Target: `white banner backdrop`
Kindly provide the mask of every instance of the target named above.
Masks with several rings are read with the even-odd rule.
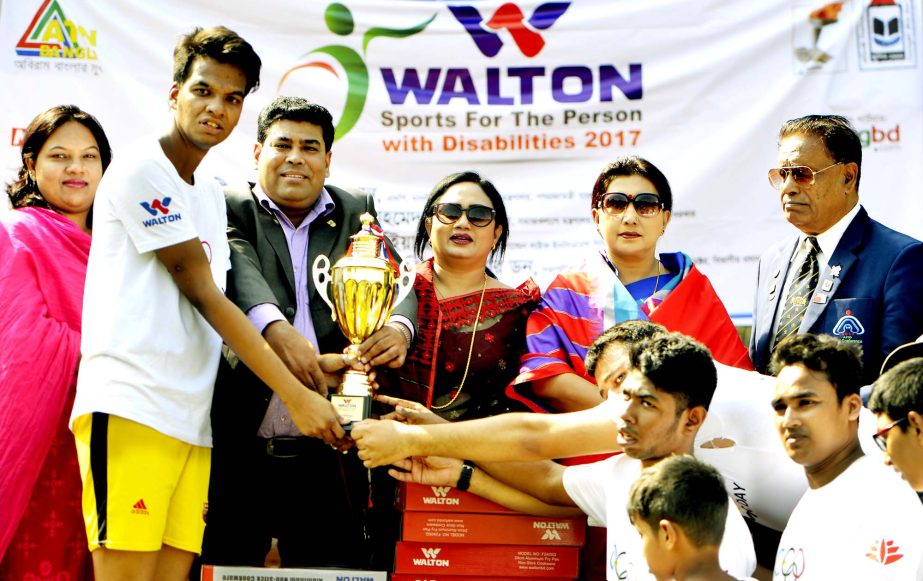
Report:
[[[4,0],[0,7],[0,128],[9,139],[0,151],[0,178],[8,182],[17,166],[22,129],[38,111],[70,101],[98,116],[110,137],[117,156],[141,136],[162,131],[169,118],[166,102],[175,38],[195,25],[228,25],[252,43],[263,60],[262,88],[248,99],[235,134],[206,158],[205,169],[228,182],[254,178],[252,154],[257,111],[278,94],[297,94],[326,105],[339,122],[330,183],[373,190],[384,228],[397,238],[406,258],[425,196],[439,178],[462,169],[476,169],[493,181],[504,195],[511,218],[511,239],[500,277],[512,284],[532,274],[543,286],[582,251],[601,245],[590,220],[589,192],[601,167],[618,155],[638,153],[664,170],[674,190],[674,215],[659,250],[688,252],[714,283],[729,310],[741,324],[749,320],[758,256],[770,243],[794,231],[782,218],[776,192],[769,187],[765,171],[775,165],[776,130],[784,120],[811,113],[834,112],[850,117],[865,143],[860,199],[874,217],[895,229],[923,238],[923,75],[920,71],[921,16],[919,0],[897,0],[887,5],[862,1],[778,0],[755,2],[660,0],[641,2],[603,0],[423,2],[351,0],[346,3],[226,0],[219,5],[205,0],[116,0]]]

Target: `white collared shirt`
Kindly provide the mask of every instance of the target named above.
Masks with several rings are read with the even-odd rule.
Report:
[[[846,230],[859,212],[861,205],[857,203],[848,213],[826,231],[815,236],[820,250],[817,255],[819,274],[823,275],[836,248]],[[809,235],[800,232],[795,250],[792,255],[779,300],[781,302],[786,301],[791,284],[807,254],[808,248],[807,239]],[[775,314],[771,336],[774,336],[781,315],[784,310],[784,305],[780,305]]]

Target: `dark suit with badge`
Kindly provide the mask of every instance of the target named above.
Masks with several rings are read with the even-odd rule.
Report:
[[[923,243],[889,228],[870,218],[863,207],[848,226],[819,278],[819,283],[809,304],[799,329],[800,333],[821,333],[833,335],[841,340],[860,343],[863,351],[864,381],[871,384],[876,378],[885,356],[897,346],[915,339],[923,333]],[[789,268],[799,268],[790,262],[798,240],[797,236],[769,249],[760,259],[750,355],[757,370],[766,374],[771,353],[774,322]]]
[[[344,455],[331,449],[322,440],[304,437],[263,439],[256,436],[273,393],[243,365],[230,358],[221,361],[213,402],[212,421],[214,444],[207,525],[203,547],[203,563],[231,565],[261,565],[273,538],[278,538],[284,566],[327,566],[360,568],[369,565],[366,526],[369,491],[368,473],[353,450]],[[232,268],[228,278],[228,295],[245,313],[258,304],[275,304],[291,324],[297,309],[293,267],[284,231],[273,214],[263,207],[249,189],[227,189],[226,193]],[[326,185],[326,189],[336,204],[332,212],[315,220],[310,227],[307,269],[321,253],[334,263],[346,253],[352,235],[360,229],[360,214],[375,211],[371,196]],[[309,276],[309,304],[320,353],[341,352],[347,343]],[[413,293],[394,309],[415,325],[417,306]]]

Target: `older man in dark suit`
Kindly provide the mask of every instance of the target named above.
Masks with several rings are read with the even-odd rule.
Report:
[[[334,130],[330,113],[321,106],[296,97],[279,97],[260,112],[254,156],[258,165],[259,183],[227,192],[229,238],[233,253],[228,293],[293,372],[309,387],[327,393],[315,353],[341,351],[347,344],[313,282],[310,269],[317,255],[324,254],[334,262],[346,253],[352,235],[360,229],[359,215],[376,212],[370,195],[327,186]],[[206,563],[228,565],[262,565],[273,538],[277,538],[283,566],[330,566],[360,568],[368,565],[366,527],[369,487],[368,474],[352,450],[343,455],[318,439],[301,437],[293,427],[284,404],[232,356],[221,365],[212,412],[214,444],[209,511],[202,560]],[[360,346],[363,363],[396,367],[402,365],[414,331],[417,307],[412,294],[397,307],[389,322]]]
[[[857,132],[844,117],[833,115],[812,115],[786,122],[779,131],[779,166],[769,171],[770,184],[780,192],[780,200],[785,217],[800,233],[772,247],[761,257],[750,351],[755,368],[765,374],[774,345],[793,333],[825,333],[862,346],[865,384],[873,382],[885,356],[897,346],[915,339],[923,330],[923,244],[870,218],[858,199],[862,149]]]

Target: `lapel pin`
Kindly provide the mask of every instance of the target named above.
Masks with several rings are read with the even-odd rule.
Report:
[[[829,279],[825,279],[822,284],[822,287],[821,287],[824,292],[828,292],[832,289],[833,283],[833,281]]]
[[[815,295],[812,299],[812,303],[825,304],[827,301],[827,296],[825,295]]]
[[[336,225],[335,221],[331,220],[328,220],[327,222],[328,226],[333,227],[337,226]]]
[[[841,270],[841,266],[839,265],[833,265],[831,268],[831,273],[834,278],[838,278]]]

